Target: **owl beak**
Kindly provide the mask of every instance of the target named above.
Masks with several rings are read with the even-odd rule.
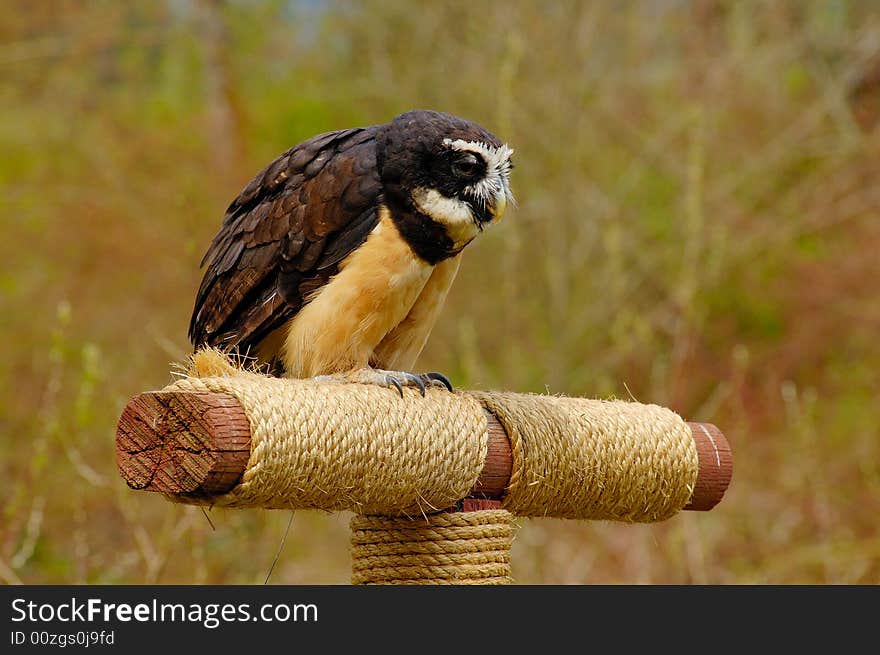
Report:
[[[508,181],[505,178],[502,182],[501,188],[494,192],[487,208],[492,218],[492,222],[498,222],[503,216],[508,204],[515,204],[515,199],[510,189]]]
[[[492,222],[499,221],[504,214],[504,210],[507,209],[507,199],[504,195],[504,193],[496,193],[486,208],[492,217]]]

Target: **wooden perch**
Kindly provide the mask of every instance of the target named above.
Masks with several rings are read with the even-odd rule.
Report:
[[[121,476],[131,488],[182,497],[204,498],[226,493],[235,487],[247,467],[250,455],[251,432],[248,417],[236,397],[228,393],[173,391],[141,393],[129,402],[119,419],[116,437],[117,462]],[[732,476],[732,454],[725,437],[714,425],[707,423],[689,423],[699,458],[699,473],[690,500],[684,509],[702,511],[711,510],[723,497]],[[487,411],[488,433],[488,450],[482,471],[469,496],[473,499],[501,499],[511,477],[513,462],[510,440],[504,428],[494,415]]]

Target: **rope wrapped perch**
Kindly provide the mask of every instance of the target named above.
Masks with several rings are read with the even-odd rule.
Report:
[[[731,453],[722,434],[711,424],[688,423],[668,408],[632,402],[501,392],[428,390],[425,397],[407,388],[402,399],[396,390],[366,385],[272,378],[239,369],[215,353],[198,354],[187,376],[159,391],[135,396],[122,413],[117,430],[117,459],[121,475],[132,488],[159,492],[178,502],[220,506],[353,511],[353,580],[364,582],[423,582],[490,583],[508,580],[512,515],[646,522],[663,521],[683,509],[710,510],[722,497],[731,476]],[[472,517],[440,511],[459,508],[468,499],[495,499],[476,503]]]

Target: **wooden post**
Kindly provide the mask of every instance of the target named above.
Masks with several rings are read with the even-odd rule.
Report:
[[[131,488],[184,497],[203,498],[228,492],[237,484],[247,465],[250,452],[250,430],[248,418],[237,399],[232,394],[203,392],[161,391],[140,394],[129,402],[119,419],[116,436],[116,454],[120,474]],[[728,443],[718,427],[708,423],[689,423],[699,457],[699,474],[690,500],[684,510],[706,511],[712,509],[723,497],[732,476],[732,454]],[[468,497],[459,503],[459,510],[468,511],[498,508],[511,476],[513,464],[510,441],[504,428],[494,415],[487,412],[488,434],[488,451],[482,471]]]

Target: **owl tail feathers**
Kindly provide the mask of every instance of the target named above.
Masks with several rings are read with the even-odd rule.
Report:
[[[257,370],[257,362],[251,358],[246,357],[233,353],[228,353],[215,347],[205,346],[192,353],[184,362],[173,365],[177,370],[177,374],[183,377],[205,378],[212,377],[249,376],[267,377]]]

